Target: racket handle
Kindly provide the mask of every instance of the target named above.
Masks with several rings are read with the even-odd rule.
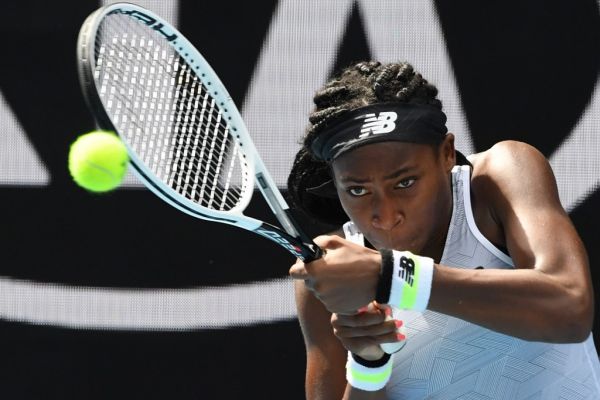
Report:
[[[389,354],[393,354],[399,351],[403,348],[405,344],[405,340],[403,340],[403,341],[391,343],[384,343],[380,344],[380,346],[385,353]]]
[[[316,260],[321,258],[323,255],[323,250],[315,244],[314,243],[311,245],[307,245],[305,246],[313,252],[311,253],[304,252],[308,254],[307,255],[305,259],[302,261],[305,263],[309,263]]]

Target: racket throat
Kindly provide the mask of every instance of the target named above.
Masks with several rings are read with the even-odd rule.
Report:
[[[321,250],[317,246],[309,244],[289,235],[266,223],[264,223],[253,231],[254,232],[276,243],[288,251],[294,256],[306,262],[312,261],[321,257]]]
[[[256,180],[261,191],[268,204],[284,230],[290,235],[296,238],[300,238],[305,241],[304,235],[293,223],[289,214],[289,210],[279,191],[272,190],[272,187],[267,180],[268,179],[264,174],[260,172],[256,174]]]

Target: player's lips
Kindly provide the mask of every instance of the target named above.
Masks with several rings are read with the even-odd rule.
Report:
[[[403,237],[393,233],[393,237],[384,236],[380,233],[377,234],[371,236],[373,240],[369,240],[374,247],[378,249],[384,248],[404,251],[405,250],[414,251],[416,248],[417,238],[413,236],[409,237]]]

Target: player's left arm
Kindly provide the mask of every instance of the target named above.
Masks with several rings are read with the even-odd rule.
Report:
[[[473,181],[482,196],[474,200],[484,202],[490,216],[499,225],[506,246],[515,264],[515,271],[489,268],[472,270],[451,268],[436,264],[428,308],[473,322],[504,333],[530,340],[554,342],[576,342],[585,340],[590,334],[593,318],[593,292],[586,251],[569,217],[561,205],[554,176],[546,158],[532,147],[522,142],[501,142],[476,160]]]

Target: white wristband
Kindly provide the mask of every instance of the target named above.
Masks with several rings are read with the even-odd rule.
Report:
[[[385,387],[391,376],[393,364],[392,357],[387,354],[381,360],[373,361],[369,361],[363,360],[349,352],[346,367],[346,379],[351,386],[358,389],[366,391],[376,391]]]
[[[427,307],[431,292],[434,264],[433,259],[426,257],[417,256],[407,251],[404,252],[393,250],[393,270],[390,293],[388,304],[396,308],[420,311],[424,311]]]

